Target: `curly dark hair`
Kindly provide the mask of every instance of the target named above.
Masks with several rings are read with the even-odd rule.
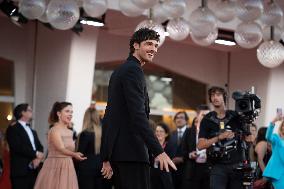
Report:
[[[137,43],[139,44],[144,41],[149,40],[156,40],[158,43],[160,40],[160,35],[155,31],[151,29],[147,28],[141,28],[135,32],[132,36],[130,40],[129,46],[130,50],[130,53],[128,54],[132,55],[133,54],[135,50],[133,45],[135,44],[133,43]]]
[[[217,92],[219,92],[223,95],[223,99],[226,105],[227,99],[227,93],[225,89],[221,87],[215,86],[212,87],[208,90],[209,102],[213,102],[211,100],[211,95]]]

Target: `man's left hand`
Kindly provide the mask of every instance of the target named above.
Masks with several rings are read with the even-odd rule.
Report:
[[[105,161],[104,163],[103,161],[103,166],[101,170],[102,174],[104,178],[109,179],[111,178],[113,174],[113,170],[112,169],[109,161]]]

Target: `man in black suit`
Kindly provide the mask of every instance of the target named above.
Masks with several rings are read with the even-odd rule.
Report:
[[[29,123],[32,118],[32,111],[31,107],[27,104],[20,104],[15,107],[13,114],[16,120],[15,124],[8,127],[7,132],[7,140],[9,145],[11,162],[10,168],[11,172],[10,176],[13,189],[33,189],[37,174],[37,170],[36,169],[39,165],[43,156],[43,147],[40,142],[37,135],[35,130],[31,129]]]
[[[188,189],[186,188],[197,189],[209,189],[209,166],[207,162],[206,149],[200,151],[196,148],[199,133],[200,123],[203,117],[208,113],[209,113],[209,109],[207,105],[201,105],[197,107],[197,115],[194,120],[191,128],[187,129],[184,134],[182,142],[182,149],[184,164],[184,171],[182,185],[182,189]]]
[[[146,28],[142,28],[134,33],[130,41],[130,54],[125,63],[120,66],[113,73],[110,80],[108,90],[108,101],[104,120],[102,145],[101,154],[104,161],[102,171],[105,178],[111,178],[113,169],[114,177],[114,182],[116,189],[148,189],[150,186],[149,155],[148,150],[156,157],[156,161],[160,162],[160,168],[169,171],[169,166],[176,170],[176,167],[163,150],[149,125],[149,102],[144,75],[142,67],[146,62],[151,62],[157,51],[159,39],[158,33],[153,30]]]
[[[168,143],[170,143],[167,145],[171,146],[172,149],[173,147],[173,153],[174,155],[172,160],[177,167],[178,170],[177,171],[172,173],[173,182],[175,189],[181,189],[181,186],[183,174],[183,168],[184,166],[183,161],[183,157],[181,145],[182,139],[185,132],[188,128],[188,122],[189,118],[186,112],[184,111],[179,111],[181,112],[177,112],[174,117],[174,122],[176,126],[176,130],[172,132],[171,136]]]

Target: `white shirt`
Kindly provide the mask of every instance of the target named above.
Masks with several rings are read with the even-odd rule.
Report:
[[[187,127],[187,125],[186,125],[181,128],[177,128],[177,133],[182,133],[182,137]]]
[[[177,128],[177,133],[178,141],[178,145],[180,143],[185,131],[187,127],[186,125],[181,128]]]
[[[196,150],[196,151],[198,155],[196,159],[194,160],[198,163],[206,163],[207,159],[206,149],[200,150],[199,151],[197,147]],[[198,137],[199,133],[199,129],[197,129],[196,134],[196,144],[197,144],[199,139]]]
[[[28,135],[29,138],[32,145],[34,151],[36,151],[35,143],[34,140],[34,136],[31,129],[27,124],[26,126],[27,123],[23,121],[19,120],[18,122],[20,123],[25,130]]]

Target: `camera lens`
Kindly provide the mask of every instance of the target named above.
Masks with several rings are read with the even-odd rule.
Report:
[[[249,106],[247,101],[242,100],[239,102],[239,106],[240,110],[244,110],[243,111],[248,109]]]

